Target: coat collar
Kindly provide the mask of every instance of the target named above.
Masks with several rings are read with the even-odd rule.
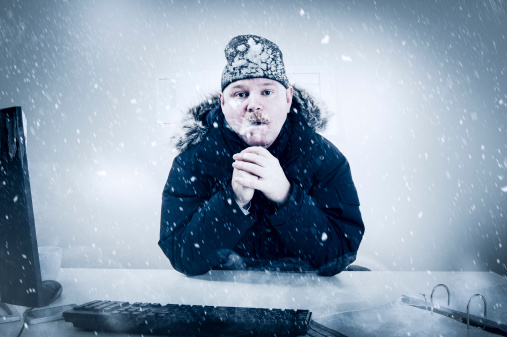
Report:
[[[224,172],[232,173],[232,154],[240,152],[248,146],[238,135],[224,125],[225,121],[220,108],[215,113],[211,123],[214,127],[208,130],[203,140],[194,147],[192,147],[194,152],[193,156],[194,160],[201,163],[207,170],[211,170],[220,175],[220,172]],[[318,144],[319,139],[313,129],[307,124],[305,119],[299,114],[295,112],[289,113],[281,132],[273,144],[268,150],[278,159],[283,167],[293,162],[293,160],[310,152]]]
[[[217,94],[193,107],[187,111],[186,117],[183,123],[182,133],[173,138],[176,142],[176,148],[181,152],[198,145],[205,140],[208,133],[215,128],[219,128],[217,117],[221,112],[220,98]],[[315,99],[307,92],[303,89],[293,85],[293,92],[294,92],[290,115],[295,114],[301,117],[301,125],[309,129],[304,131],[318,132],[325,129],[329,115],[328,111],[320,108]]]

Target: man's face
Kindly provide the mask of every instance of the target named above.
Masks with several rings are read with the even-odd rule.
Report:
[[[232,83],[220,94],[222,110],[227,122],[238,135],[250,146],[261,146],[267,149],[275,141],[285,121],[291,105],[293,91],[291,87],[287,89],[277,81],[262,78],[240,80]]]

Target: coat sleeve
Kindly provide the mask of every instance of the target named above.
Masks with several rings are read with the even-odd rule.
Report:
[[[198,172],[192,172],[196,166],[188,163],[184,167],[184,162],[179,155],[174,161],[166,184],[163,192],[162,203],[160,236],[159,245],[175,269],[187,275],[198,275],[206,273],[225,259],[230,251],[253,224],[254,220],[244,215],[234,200],[230,185],[213,192],[208,179]]]
[[[338,273],[355,260],[356,254],[365,231],[359,207],[359,199],[352,178],[349,164],[346,159],[334,146],[330,145],[326,157],[326,162],[319,162],[320,168],[316,171],[313,186],[309,190],[304,188],[297,179],[291,180],[291,194],[288,202],[268,218],[288,249],[318,270],[321,275],[333,275]]]

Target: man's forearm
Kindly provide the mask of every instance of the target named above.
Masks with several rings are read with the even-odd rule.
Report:
[[[236,203],[229,197],[229,192],[222,190],[214,195],[206,202],[197,208],[189,198],[183,199],[168,195],[164,198],[162,211],[164,215],[164,210],[169,208],[173,211],[162,218],[162,224],[161,239],[159,244],[175,269],[188,275],[196,275],[205,273],[221,262],[220,250],[227,249],[231,250],[255,221],[243,214]]]
[[[315,200],[298,187],[294,187],[288,203],[269,218],[271,223],[287,247],[293,253],[317,268],[344,255],[357,252],[358,247],[364,233],[364,227],[357,205],[357,212],[350,218],[341,217],[337,209],[321,209]]]

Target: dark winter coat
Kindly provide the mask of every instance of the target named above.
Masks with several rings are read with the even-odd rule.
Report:
[[[201,275],[212,269],[235,269],[256,268],[282,270],[315,270],[322,275],[333,275],[341,271],[354,260],[364,233],[364,227],[359,208],[359,201],[347,160],[334,145],[315,132],[325,126],[326,120],[309,95],[302,90],[294,87],[294,98],[291,110],[278,138],[268,150],[278,159],[291,185],[289,202],[280,207],[270,201],[260,191],[255,191],[249,215],[245,215],[234,200],[231,184],[233,155],[248,147],[232,130],[226,127],[218,96],[206,101],[189,111],[190,123],[185,127],[186,133],[178,142],[178,148],[181,152],[174,160],[163,194],[159,245],[175,269],[187,275]]]

